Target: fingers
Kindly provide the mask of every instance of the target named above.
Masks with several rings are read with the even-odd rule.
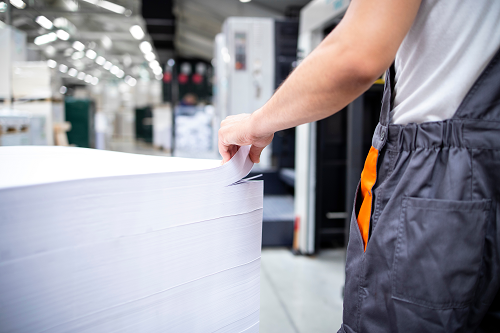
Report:
[[[252,162],[255,163],[260,163],[260,156],[262,152],[265,147],[259,147],[252,145],[250,149],[249,156]]]

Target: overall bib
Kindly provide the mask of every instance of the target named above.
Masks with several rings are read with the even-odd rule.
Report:
[[[348,333],[357,332],[381,333],[396,332],[500,332],[500,298],[498,294],[500,280],[500,49],[467,94],[452,119],[436,122],[402,125],[390,124],[389,115],[391,108],[391,77],[387,76],[380,121],[376,128],[355,200],[347,251],[345,293],[342,332]]]

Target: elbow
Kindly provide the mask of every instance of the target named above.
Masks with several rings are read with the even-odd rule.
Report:
[[[387,65],[374,57],[365,56],[365,55],[359,53],[357,54],[348,56],[346,62],[346,75],[348,75],[357,85],[369,87],[382,75],[389,65]]]

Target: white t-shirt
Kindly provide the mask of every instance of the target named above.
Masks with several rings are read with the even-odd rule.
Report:
[[[452,117],[473,84],[495,54],[500,45],[500,0],[423,0],[415,21],[398,50],[395,61],[396,74],[394,108],[391,113],[391,123],[399,124],[418,123],[446,120]]]

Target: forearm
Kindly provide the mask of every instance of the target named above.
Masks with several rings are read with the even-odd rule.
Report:
[[[321,45],[304,60],[289,77],[266,104],[252,115],[252,121],[257,125],[252,127],[263,133],[269,133],[325,118],[339,111],[368,89],[381,73],[375,72],[363,64],[363,55],[352,54],[356,51],[340,42]],[[262,133],[257,133],[258,137]]]

